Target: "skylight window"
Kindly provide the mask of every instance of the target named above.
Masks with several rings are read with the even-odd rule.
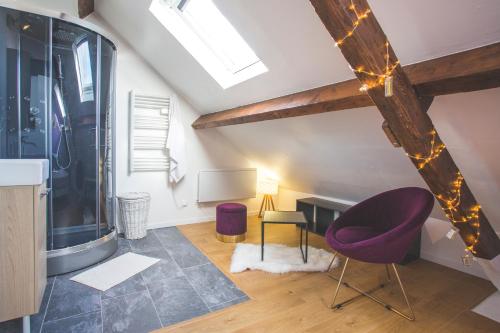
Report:
[[[73,49],[75,61],[76,66],[77,78],[80,94],[80,98],[81,102],[93,101],[94,99],[93,86],[92,73],[90,53],[88,40],[84,39],[74,44]]]
[[[268,70],[255,53],[211,0],[153,0],[149,9],[153,14],[165,27],[224,89],[228,88],[261,74]]]

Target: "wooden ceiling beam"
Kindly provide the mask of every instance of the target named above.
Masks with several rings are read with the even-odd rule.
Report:
[[[284,118],[301,116],[354,108],[369,106],[373,105],[373,103],[367,94],[359,91],[359,80],[350,80],[347,81],[305,91],[260,102],[236,108],[200,116],[192,125],[196,129],[216,127],[239,124]]]
[[[500,240],[477,202],[449,152],[440,138],[426,110],[431,101],[424,102],[419,96],[418,89],[413,86],[409,76],[398,63],[397,57],[374,14],[370,12],[342,44],[340,50],[349,64],[354,68],[363,67],[363,71],[357,71],[356,75],[360,82],[371,85],[367,92],[387,123],[396,140],[406,152],[454,226],[458,228],[461,236],[468,249],[478,257],[490,260],[500,254]],[[364,13],[370,10],[367,0],[310,0],[321,20],[335,41],[342,40],[348,31],[352,31],[356,16],[353,12]],[[371,72],[392,76],[393,88],[392,95],[386,96],[384,85],[380,85],[377,78],[367,74]],[[446,77],[446,70],[456,65],[441,63],[441,67],[431,68],[426,75]],[[462,75],[467,76],[470,69],[460,66]],[[470,66],[474,66],[478,59],[470,59]],[[386,67],[393,68],[387,75]],[[386,55],[389,60],[389,67],[386,61]],[[418,75],[423,75],[419,70]]]
[[[192,125],[195,129],[199,129],[231,125],[307,115],[370,106],[374,104],[367,94],[359,91],[360,85],[358,79],[354,79],[284,96],[227,110],[203,115],[196,120]],[[420,96],[435,96],[500,87],[500,42],[486,46],[410,65],[404,66],[403,70]]]
[[[410,65],[403,67],[405,73],[420,96],[435,96],[458,93],[475,91],[493,88],[500,87],[500,43],[496,43],[485,46]]]
[[[94,10],[94,0],[78,0],[78,9],[79,17],[82,19],[86,17],[91,14]]]

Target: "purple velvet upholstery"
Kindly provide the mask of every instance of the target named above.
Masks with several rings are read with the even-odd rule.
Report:
[[[247,229],[247,207],[244,205],[236,203],[225,203],[217,206],[216,211],[216,230],[219,234],[224,235],[240,235],[246,233]]]
[[[415,187],[408,187],[385,192],[368,199],[352,207],[339,217],[335,222],[331,224],[326,233],[326,241],[333,249],[341,254],[353,259],[371,263],[399,263],[406,255],[413,241],[417,236],[432,210],[434,203],[434,197],[428,190]]]
[[[346,227],[339,229],[335,235],[337,240],[342,243],[347,244],[356,242],[371,238],[380,235],[384,231],[375,230],[374,228],[361,226],[353,226],[349,227]]]

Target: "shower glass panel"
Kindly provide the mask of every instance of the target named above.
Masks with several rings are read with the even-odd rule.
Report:
[[[99,230],[101,235],[107,234],[114,226],[113,191],[113,180],[112,173],[113,169],[112,156],[112,150],[113,140],[112,136],[113,130],[112,126],[114,122],[113,119],[114,99],[114,82],[115,50],[113,44],[105,38],[100,38],[100,79],[99,102],[99,130],[99,157],[100,215],[100,228]]]
[[[48,18],[28,13],[0,8],[0,158],[44,158],[47,154],[47,144],[46,133],[48,105],[47,90],[49,83],[50,54],[49,37],[50,22]]]
[[[49,189],[47,227],[48,267],[49,275],[62,273],[81,268],[95,263],[114,253],[117,247],[117,238],[114,224],[115,214],[114,183],[114,127],[115,65],[116,49],[111,41],[90,29],[96,29],[87,22],[72,18],[62,19],[0,7],[0,159],[43,158],[49,159],[51,171],[47,185]]]
[[[98,36],[94,33],[70,23],[53,19],[52,46],[53,68],[52,127],[52,209],[53,229],[52,249],[58,249],[95,240],[97,232],[97,221],[96,214],[98,202],[97,173],[97,98],[97,52]]]

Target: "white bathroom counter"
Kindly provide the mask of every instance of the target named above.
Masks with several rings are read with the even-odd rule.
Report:
[[[45,182],[45,181],[49,176],[49,161],[46,159],[0,159],[0,186],[9,186],[32,185],[39,185]]]

